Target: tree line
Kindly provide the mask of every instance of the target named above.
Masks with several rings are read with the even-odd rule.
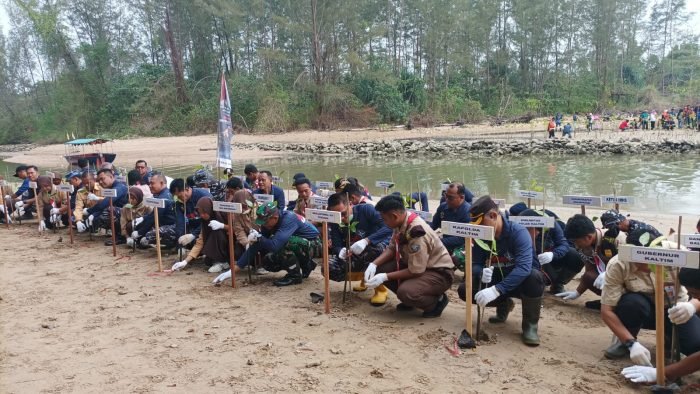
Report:
[[[171,0],[8,0],[3,4],[10,19],[9,33],[0,38],[0,142],[61,141],[68,136],[165,135],[216,131],[220,73],[227,78],[236,127],[254,132],[278,132],[301,128],[327,129],[404,122],[425,126],[447,122],[476,122],[488,116],[622,109],[633,110],[653,106],[694,104],[700,87],[700,48],[684,0]]]

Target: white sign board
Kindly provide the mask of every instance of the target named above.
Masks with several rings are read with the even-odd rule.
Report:
[[[57,190],[60,192],[65,192],[72,193],[74,189],[72,185],[64,184],[62,184],[57,186]]]
[[[274,201],[274,196],[269,194],[254,194],[254,197],[259,204],[263,204]]]
[[[433,214],[429,212],[416,210],[409,209],[409,211],[414,213],[421,217],[424,221],[428,222],[432,222],[433,218]]]
[[[474,238],[486,240],[492,240],[495,232],[491,226],[474,225],[463,223],[443,221],[441,227],[442,233],[448,235],[456,236],[466,238]]]
[[[46,176],[51,177],[49,178],[54,179],[55,177],[55,173],[51,172],[48,172],[47,170],[46,175]]]
[[[563,204],[575,205],[584,206],[592,206],[601,207],[601,197],[591,196],[565,195],[563,195]]]
[[[38,188],[37,187],[37,182],[31,182],[31,180],[28,184],[29,188],[34,189]]]
[[[316,209],[305,209],[305,215],[306,219],[316,222],[341,223],[341,214],[340,212],[324,210]]]
[[[127,182],[127,178],[124,176],[120,175],[115,177],[115,180],[120,182],[125,183]]]
[[[386,181],[376,181],[375,184],[376,187],[381,188],[391,188],[394,186],[394,182]]]
[[[311,197],[311,201],[313,206],[320,209],[320,208],[327,207],[328,201],[328,199],[329,198],[315,195]]]
[[[318,181],[315,182],[316,186],[316,187],[324,189],[333,189],[334,187],[334,182]]]
[[[684,235],[682,238],[682,244],[687,247],[692,248],[700,248],[700,234],[693,234],[689,235]]]
[[[449,189],[450,183],[444,183],[442,184],[441,185],[441,191],[447,191],[445,190]]]
[[[278,183],[282,183],[283,181],[283,179],[281,177],[277,176],[272,176],[272,181]]]
[[[154,198],[145,198],[144,201],[144,205],[149,207],[158,208],[165,208],[165,201],[164,199]]]
[[[516,190],[516,195],[521,198],[528,198],[538,200],[543,200],[544,198],[544,193],[540,192],[525,190]]]
[[[699,252],[671,249],[642,247],[626,245],[619,246],[619,258],[625,261],[683,268],[699,268]]]
[[[508,219],[513,223],[517,223],[525,227],[536,228],[550,228],[554,227],[555,221],[554,217],[544,216],[512,216]]]
[[[492,199],[498,206],[501,209],[505,208],[506,202],[506,200],[504,199]]]
[[[213,207],[214,211],[230,213],[239,214],[243,214],[242,204],[240,203],[227,202],[217,201],[213,201]]]
[[[116,189],[102,189],[101,192],[102,197],[109,197],[113,198],[117,197],[117,193]]]
[[[634,204],[634,197],[628,196],[624,196],[604,195],[606,196],[601,196],[602,202],[606,204],[616,204],[625,205]]]
[[[7,186],[7,182],[4,180],[0,180],[0,187],[4,187]]]

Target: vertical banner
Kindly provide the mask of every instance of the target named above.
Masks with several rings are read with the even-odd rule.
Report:
[[[221,81],[219,108],[218,132],[217,147],[217,162],[216,166],[219,168],[232,168],[232,163],[231,152],[232,154],[231,142],[233,135],[233,130],[231,118],[231,106],[226,81],[223,73],[222,72]]]

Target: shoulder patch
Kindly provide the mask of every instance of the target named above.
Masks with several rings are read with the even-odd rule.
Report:
[[[420,250],[420,244],[416,243],[415,243],[411,245],[410,244],[410,249],[412,253],[416,253],[417,252]]]

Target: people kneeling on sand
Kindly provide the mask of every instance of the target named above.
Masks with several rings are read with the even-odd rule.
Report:
[[[474,295],[475,302],[481,307],[496,306],[496,315],[488,320],[492,323],[504,323],[514,306],[511,297],[521,298],[522,304],[522,341],[528,346],[538,346],[540,342],[538,334],[538,325],[544,289],[544,280],[537,257],[532,246],[532,239],[526,228],[518,224],[509,222],[500,212],[497,204],[488,196],[483,196],[473,203],[470,209],[471,224],[494,227],[494,241],[475,242],[472,247],[473,261],[471,290]],[[458,289],[459,297],[466,301],[466,289],[463,282]]]
[[[381,199],[375,207],[386,225],[394,231],[388,246],[367,268],[364,275],[365,285],[371,289],[384,285],[396,294],[401,303],[397,305],[397,311],[410,311],[416,308],[422,310],[425,318],[439,317],[449,302],[446,292],[452,285],[454,265],[447,250],[437,235],[427,223],[415,213],[406,210],[403,199],[399,196],[389,195]]]
[[[164,174],[156,173],[149,178],[149,186],[154,198],[160,199],[164,200],[164,208],[156,208],[149,214],[135,220],[135,227],[131,234],[132,241],[127,240],[127,244],[133,242],[142,247],[146,248],[150,245],[156,245],[156,231],[160,231],[160,237],[161,245],[168,247],[172,247],[176,245],[178,239],[176,229],[174,204],[171,193],[166,185],[167,180]],[[155,229],[155,216],[158,215],[159,229]]]
[[[131,234],[134,230],[136,220],[145,216],[151,213],[153,208],[147,206],[143,203],[144,197],[143,190],[137,186],[133,186],[129,188],[128,194],[129,202],[121,209],[120,222],[121,234]],[[129,246],[133,246],[133,238],[129,238]]]
[[[262,227],[260,232],[253,230],[248,234],[249,247],[238,260],[236,265],[231,268],[237,272],[253,262],[257,253],[262,254],[262,267],[271,272],[287,271],[286,276],[273,282],[277,286],[286,286],[301,283],[303,278],[307,278],[316,265],[312,259],[321,255],[322,245],[318,230],[303,217],[293,212],[281,210],[277,207],[277,203],[273,201],[262,205],[257,208],[256,224]],[[213,284],[219,284],[231,278],[231,269],[215,278]]]

